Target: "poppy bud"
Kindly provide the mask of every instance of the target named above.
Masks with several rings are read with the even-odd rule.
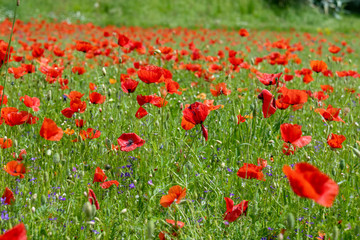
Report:
[[[86,202],[83,206],[83,209],[82,209],[84,213],[87,220],[91,220],[94,215],[95,215],[96,209],[97,208],[93,208],[93,206],[90,202]],[[94,211],[95,209],[95,213]]]
[[[102,112],[102,108],[99,108],[99,112]]]
[[[292,213],[288,213],[286,221],[287,228],[289,229],[293,229],[295,224],[295,219],[293,214]]]
[[[111,149],[112,148],[111,143],[111,139],[110,141],[107,137],[105,140],[105,144],[108,149]]]
[[[103,75],[106,76],[106,72],[107,74],[105,67],[103,67],[102,70]]]
[[[41,204],[42,206],[46,204],[46,199],[45,195],[42,195],[41,198]]]
[[[333,238],[331,239],[336,240],[340,239],[339,238],[339,230],[336,225],[335,227],[334,225],[333,234]]]
[[[35,207],[32,207],[31,209],[34,214],[36,209],[35,208]]]
[[[15,140],[13,140],[13,145],[16,149],[18,146],[18,142],[15,138]]]
[[[46,152],[47,157],[48,156],[51,156],[52,152],[51,149],[48,149]]]
[[[332,169],[332,175],[335,176],[336,174],[336,168],[334,166]]]
[[[53,162],[56,164],[60,162],[60,154],[59,153],[55,153],[53,156]]]
[[[122,210],[121,213],[124,214],[128,211],[127,210],[126,208]]]
[[[350,108],[349,107],[345,107],[343,110],[344,112],[344,116],[345,116],[350,112]]]
[[[356,148],[352,148],[355,155],[359,158],[360,158],[360,151],[357,149]]]
[[[157,49],[154,51],[154,55],[158,55],[156,54],[161,55],[162,54],[161,50]]]
[[[358,225],[356,225],[354,231],[355,236],[356,235],[360,234],[360,226]]]
[[[345,160],[343,159],[341,159],[339,165],[339,166],[342,171],[345,167]]]
[[[51,90],[49,90],[47,95],[46,96],[48,101],[50,101],[52,96],[52,94]]]
[[[153,221],[154,220],[150,220],[147,225],[147,239],[153,239],[153,236],[155,225]]]
[[[48,172],[45,172],[44,177],[44,181],[47,182],[49,181],[49,176]]]

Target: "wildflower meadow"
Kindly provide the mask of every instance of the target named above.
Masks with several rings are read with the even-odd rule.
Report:
[[[92,23],[40,20],[22,21],[15,16],[0,22],[0,166],[0,239],[265,239],[357,239],[360,235],[360,136],[360,49],[358,32],[288,31],[260,30],[246,26],[234,29],[217,28],[151,27],[111,25],[101,26]]]

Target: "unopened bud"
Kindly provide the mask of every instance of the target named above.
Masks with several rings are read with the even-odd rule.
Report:
[[[95,214],[93,210],[94,210],[93,207],[90,202],[86,202],[83,206],[83,209],[82,209],[84,213],[87,220],[91,220],[92,218]]]
[[[128,211],[127,210],[126,208],[122,210],[121,213],[124,214]]]
[[[154,51],[154,55],[161,55],[162,54],[161,50],[157,49]]]
[[[106,76],[106,72],[107,74],[105,67],[103,67],[102,70],[103,75]]]
[[[31,209],[33,213],[34,213],[36,209],[34,208],[36,207],[32,207]]]
[[[293,229],[295,225],[295,219],[293,214],[292,213],[288,213],[286,221],[287,228],[289,229]]]

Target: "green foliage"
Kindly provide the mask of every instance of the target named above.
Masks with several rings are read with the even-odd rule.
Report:
[[[289,4],[295,2],[304,2],[302,1],[281,1],[280,6],[274,4],[270,4],[269,1],[261,0],[257,1],[251,0],[242,0],[238,1],[228,0],[202,0],[198,1],[188,0],[175,1],[163,0],[154,0],[150,1],[142,0],[107,0],[97,1],[77,0],[65,0],[60,3],[50,0],[31,0],[27,1],[22,1],[18,13],[18,18],[29,22],[33,18],[43,18],[49,20],[55,20],[75,22],[92,22],[97,25],[138,26],[149,27],[153,26],[172,27],[179,26],[193,28],[203,27],[210,28],[225,28],[236,29],[250,26],[258,29],[287,30],[291,28],[300,30],[313,32],[320,28],[328,28],[333,30],[350,31],[358,28],[360,20],[350,16],[344,17],[342,21],[336,19],[330,16],[325,16],[320,8],[312,8],[305,4]],[[6,17],[11,17],[16,1],[0,0],[0,20]]]

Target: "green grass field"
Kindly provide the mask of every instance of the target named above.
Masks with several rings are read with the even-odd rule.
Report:
[[[360,21],[358,17],[347,15],[343,15],[341,21],[330,16],[326,16],[317,9],[303,6],[291,7],[284,9],[270,5],[264,1],[240,0],[242,1],[220,0],[202,0],[198,1],[184,0],[180,1],[160,0],[154,0],[150,1],[138,0],[129,1],[121,0],[106,0],[98,1],[76,0],[65,0],[60,3],[49,0],[32,0],[30,1],[21,1],[21,6],[18,10],[18,18],[27,21],[40,18],[51,20],[55,20],[75,22],[92,22],[97,25],[117,25],[151,27],[155,26],[168,27],[174,27],[178,26],[194,28],[202,27],[209,28],[219,28],[236,29],[244,27],[258,29],[268,29],[274,31],[287,31],[292,28],[297,30],[314,32],[321,31],[335,31],[348,32],[357,31],[360,26]],[[0,0],[0,7],[1,11],[0,18],[11,17],[13,12],[14,6],[16,1],[10,1]]]
[[[309,12],[291,9],[278,13],[279,9],[265,10],[259,2],[251,1],[190,1],[148,2],[136,0],[125,2],[102,1],[97,8],[85,1],[67,1],[55,4],[51,1],[23,1],[17,11],[19,19],[26,21],[15,24],[10,62],[5,64],[4,52],[10,35],[11,21],[0,22],[0,56],[1,64],[0,93],[7,96],[8,102],[2,106],[0,132],[0,140],[12,139],[9,149],[1,142],[0,166],[5,166],[19,156],[21,149],[25,149],[27,153],[21,162],[28,168],[23,179],[0,170],[0,195],[7,187],[13,192],[15,200],[10,205],[0,202],[0,235],[23,221],[29,239],[159,239],[160,232],[177,233],[165,239],[297,239],[356,239],[360,233],[359,169],[360,147],[359,53],[358,34],[352,31],[360,21],[354,17],[346,17],[341,21]],[[331,202],[332,207],[325,207],[320,198],[329,190],[319,176],[306,175],[298,182],[310,196],[310,188],[320,195],[312,199],[300,197],[292,189],[283,171],[283,165],[293,166],[301,162],[310,163],[333,180],[340,190]],[[262,90],[268,89],[277,100],[282,83],[288,88],[307,91],[307,102],[294,112],[291,106],[284,110],[277,109],[274,115],[264,119],[261,100],[258,96]],[[213,105],[220,105],[219,109],[210,111],[203,124],[208,130],[208,141],[204,140],[200,124],[187,131],[181,125],[186,105],[213,99]],[[139,72],[145,65],[154,65],[170,71],[182,94],[166,94],[164,82],[145,84],[139,76]],[[286,123],[302,125],[302,136],[312,136],[311,142],[288,156],[282,152],[283,142],[280,127]],[[258,164],[258,158],[266,159],[268,165],[261,170],[265,180],[239,178],[236,173],[244,163]],[[144,145],[130,152],[113,149],[118,145],[117,139],[124,133],[135,133],[145,140]],[[249,200],[246,213],[233,222],[223,219],[227,209],[224,197],[233,198],[235,206],[243,200]],[[67,119],[61,112],[74,104],[67,95],[72,91],[81,92],[87,109]],[[159,202],[175,184],[187,189],[186,194],[179,204],[174,203],[166,209]],[[50,141],[41,133],[44,118],[51,118],[64,133],[60,141]],[[142,106],[149,114],[139,120],[135,115],[139,108],[138,95],[153,95],[164,97],[168,105],[151,102]],[[277,85],[264,86],[256,76],[256,72],[292,75],[294,80],[276,79]],[[328,121],[314,109],[325,108],[330,104],[335,108],[341,108],[339,115],[345,122]],[[93,183],[96,167],[102,168],[108,180],[116,180],[120,184],[103,190],[100,182]],[[122,90],[121,73],[139,82],[135,93],[126,93]],[[9,107],[28,112],[39,118],[36,124],[28,124],[23,117],[7,112]],[[311,60],[323,60],[333,76],[311,71]],[[331,133],[344,135],[346,139],[338,149],[331,148],[326,140]],[[26,95],[40,99],[39,112],[27,107],[20,98]],[[94,191],[100,206],[99,210],[87,209],[89,187]],[[218,83],[225,83],[231,93],[225,96],[222,88],[218,97],[210,92]],[[320,101],[316,96],[322,91],[321,85],[332,85],[334,92],[322,92],[329,97]],[[97,92],[106,97],[104,103],[96,104],[90,97],[91,92]],[[92,46],[87,50],[76,50],[76,41],[87,41]],[[11,16],[11,5],[0,0],[4,16]],[[117,42],[120,34],[127,36],[131,41],[120,48]],[[180,230],[170,225],[165,219],[181,221],[185,224]],[[33,73],[26,73],[21,64],[32,64],[35,68]],[[332,55],[327,48],[333,45],[340,47],[340,52]],[[249,37],[241,37],[238,32],[239,28],[247,28]],[[237,65],[228,56],[234,54],[244,62]],[[82,129],[76,126],[77,118],[87,121]],[[84,67],[84,74],[76,74],[72,67]],[[304,76],[311,74],[313,81],[304,84]],[[30,20],[40,14],[46,21]],[[101,132],[99,137],[91,139],[96,129]],[[238,124],[239,113],[247,119]],[[65,52],[63,56],[56,55],[56,49]],[[39,48],[45,51],[41,54],[33,51]],[[58,21],[70,19],[72,24]],[[89,88],[90,83],[96,84],[96,88]],[[18,76],[13,72],[18,68]]]

